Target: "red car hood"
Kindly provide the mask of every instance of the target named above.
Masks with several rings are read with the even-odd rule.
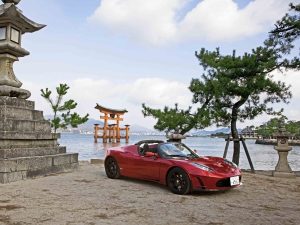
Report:
[[[228,173],[236,171],[238,168],[232,165],[228,162],[225,162],[223,158],[218,157],[206,156],[202,156],[202,157],[194,159],[176,159],[177,163],[179,161],[181,161],[188,164],[197,163],[207,166],[217,173]]]

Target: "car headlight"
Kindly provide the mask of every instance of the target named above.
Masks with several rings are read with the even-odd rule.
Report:
[[[214,172],[212,171],[214,170],[209,167],[205,165],[198,163],[191,163],[192,165],[200,169],[205,170],[203,171]]]
[[[238,166],[234,163],[226,159],[224,159],[224,162],[229,165],[235,168],[238,168]]]

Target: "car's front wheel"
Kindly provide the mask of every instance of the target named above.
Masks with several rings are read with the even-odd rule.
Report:
[[[108,157],[105,161],[105,170],[107,177],[112,179],[116,179],[120,177],[120,171],[117,161],[112,157]]]
[[[191,188],[191,183],[189,178],[187,174],[183,169],[179,168],[174,168],[168,173],[167,178],[167,184],[169,188],[173,193],[182,195],[187,194],[190,192]]]

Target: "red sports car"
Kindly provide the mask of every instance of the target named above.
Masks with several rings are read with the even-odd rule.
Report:
[[[154,181],[168,186],[171,191],[176,194],[186,194],[195,190],[227,190],[241,185],[241,171],[235,164],[223,158],[207,156],[200,156],[195,152],[182,143],[157,141],[151,140],[139,141],[134,145],[112,148],[107,150],[105,161],[105,170],[108,177],[114,179],[118,178],[121,176],[145,180]]]

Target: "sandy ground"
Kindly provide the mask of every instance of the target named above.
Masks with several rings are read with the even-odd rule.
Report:
[[[170,193],[168,189],[160,185],[152,183],[128,179],[110,180],[105,175],[104,168],[100,165],[94,165],[86,163],[81,163],[80,169],[76,172],[44,177],[36,179],[16,182],[10,184],[0,185],[0,224],[18,225],[29,224],[53,224],[57,225],[86,224],[92,225],[97,224],[176,224],[207,224],[211,225],[232,224],[281,224],[300,224],[300,178],[292,179],[276,178],[259,175],[244,173],[244,185],[240,188],[224,192],[202,193],[195,193],[191,195],[181,196]]]

